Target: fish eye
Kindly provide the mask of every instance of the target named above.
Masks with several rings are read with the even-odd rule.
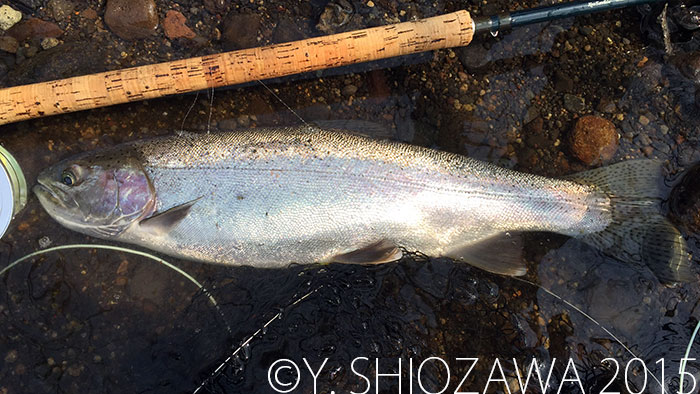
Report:
[[[77,183],[77,179],[75,175],[72,171],[68,170],[64,170],[61,175],[61,182],[64,184],[68,186],[73,186]]]

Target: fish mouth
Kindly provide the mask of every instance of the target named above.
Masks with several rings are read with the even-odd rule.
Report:
[[[59,206],[63,208],[68,209],[69,207],[66,203],[66,199],[60,197],[66,197],[65,193],[59,190],[57,190],[46,184],[41,181],[43,180],[38,180],[38,184],[33,187],[32,190],[38,198],[40,202],[45,209],[49,208],[51,206]],[[60,196],[57,192],[61,192],[64,196]]]

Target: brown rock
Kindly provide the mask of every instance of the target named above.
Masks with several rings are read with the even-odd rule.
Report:
[[[166,36],[171,39],[184,38],[192,39],[196,36],[195,32],[190,29],[186,24],[186,17],[180,12],[173,10],[169,10],[163,22],[163,28]]]
[[[224,25],[224,29],[222,33],[222,42],[225,50],[230,50],[250,48],[257,46],[257,37],[261,22],[259,16],[255,14],[233,14],[229,13],[226,18]]]
[[[55,23],[49,22],[36,18],[30,18],[17,24],[7,31],[6,34],[15,38],[18,42],[22,42],[30,38],[43,38],[52,37],[56,38],[61,36],[64,32]]]
[[[0,39],[0,50],[11,53],[16,53],[18,48],[18,44],[17,40],[13,37],[9,36],[1,36]]]
[[[131,40],[149,37],[154,33],[158,25],[158,17],[156,7],[154,0],[108,0],[105,10],[104,21],[113,32],[120,37],[127,40]]]
[[[97,19],[97,13],[94,9],[90,8],[88,8],[80,12],[80,16],[85,18],[88,19],[93,20]]]
[[[608,161],[614,156],[619,144],[619,136],[613,123],[603,118],[595,116],[584,116],[578,120],[571,134],[570,142],[571,146],[571,151],[573,155],[587,165],[598,165]]]

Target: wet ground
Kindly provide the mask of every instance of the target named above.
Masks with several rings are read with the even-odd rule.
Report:
[[[399,262],[375,267],[332,265],[269,270],[204,265],[165,257],[203,283],[220,305],[215,309],[202,291],[174,271],[145,258],[119,252],[88,250],[52,252],[19,265],[0,277],[0,393],[88,392],[194,392],[275,392],[268,381],[268,369],[277,359],[290,359],[300,367],[301,380],[295,392],[359,392],[440,391],[447,382],[451,391],[483,391],[496,359],[500,360],[509,390],[518,386],[513,358],[521,365],[535,359],[547,370],[554,366],[550,385],[555,391],[566,377],[566,361],[573,361],[586,390],[628,391],[642,390],[645,376],[632,363],[626,376],[624,367],[636,355],[659,380],[663,371],[667,390],[678,388],[679,364],[700,315],[698,282],[672,287],[661,284],[648,269],[618,262],[575,240],[553,234],[531,234],[526,245],[527,280],[547,288],[582,311],[529,283],[494,275],[444,259],[408,256]],[[655,8],[632,9],[536,25],[478,39],[468,47],[367,64],[216,91],[131,104],[0,126],[0,142],[18,158],[30,183],[43,168],[73,153],[178,130],[236,129],[338,119],[360,119],[379,123],[401,140],[463,154],[511,168],[549,176],[561,176],[590,167],[578,159],[570,138],[577,120],[587,114],[610,120],[621,140],[606,164],[644,156],[666,161],[671,181],[700,160],[700,127],[698,33],[672,23],[673,54],[666,54]],[[204,54],[247,45],[258,45],[434,15],[465,8],[477,16],[539,5],[538,1],[339,1],[327,7],[326,1],[155,1],[155,12],[160,24],[144,38],[131,41],[119,38],[104,21],[109,1],[17,0],[9,3],[24,14],[54,24],[62,33],[29,33],[13,52],[0,51],[0,82],[5,86]],[[64,229],[47,216],[33,196],[0,243],[0,267],[41,248],[72,243],[105,243]],[[191,32],[179,38],[163,26],[169,10],[181,12]],[[699,252],[697,226],[685,214],[678,219],[695,255]],[[488,392],[508,392],[497,372]],[[659,384],[649,375],[645,392],[659,392]],[[402,378],[381,376],[377,388],[375,374],[402,372]],[[691,361],[686,369],[697,378],[700,365]],[[457,358],[481,358],[463,383],[472,363]],[[272,322],[245,346],[240,345],[273,318]],[[562,392],[579,392],[578,385],[564,384]],[[447,362],[428,361],[418,374],[420,362],[435,356]],[[281,373],[280,381],[293,382],[293,374]],[[316,387],[304,359],[318,375]],[[621,370],[604,361],[605,357],[618,360]],[[219,373],[213,372],[235,352]]]

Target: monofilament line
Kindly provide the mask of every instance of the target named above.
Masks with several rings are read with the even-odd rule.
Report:
[[[257,80],[260,84],[266,88],[275,98],[279,101],[294,115],[305,125],[308,126],[310,125],[299,115],[271,89],[261,80]]]
[[[37,256],[56,251],[72,249],[97,249],[117,251],[148,258],[162,264],[178,273],[197,286],[202,293],[206,295],[219,314],[222,318],[230,335],[232,335],[232,331],[224,315],[214,297],[202,284],[189,274],[178,267],[160,258],[149,253],[122,247],[109,245],[91,244],[67,244],[53,247],[37,251],[26,255],[14,261],[7,266],[0,270],[0,277],[18,264],[22,262]]]
[[[208,378],[203,381],[198,388],[194,390],[193,394],[197,393],[208,383],[217,377],[228,363],[245,347],[251,343],[254,338],[267,329],[273,322],[281,317],[283,313],[282,311],[278,312],[264,324],[242,342],[211,374]],[[284,310],[286,310],[298,304],[320,289],[322,285],[317,288],[310,291],[287,306]]]
[[[591,321],[599,327],[611,337],[630,354],[633,358],[637,358],[641,359],[615,335],[612,332],[602,325],[596,320],[581,309],[572,303],[564,299],[549,289],[528,280],[516,277],[511,278],[531,285],[543,290],[547,293],[556,298],[565,304],[578,312]],[[663,388],[663,384],[658,380],[654,374],[650,374],[653,379]]]

